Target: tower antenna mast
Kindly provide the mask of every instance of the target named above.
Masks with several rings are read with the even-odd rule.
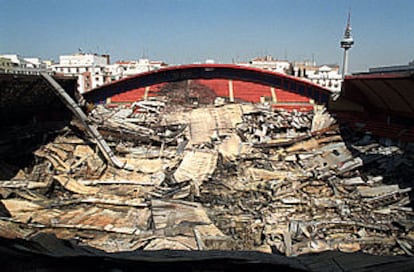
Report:
[[[343,39],[341,40],[340,45],[344,50],[343,62],[342,77],[344,78],[346,74],[347,76],[348,70],[348,50],[353,47],[354,41],[351,34],[351,30],[352,30],[350,22],[351,14],[351,12],[348,12],[347,26],[346,27]]]

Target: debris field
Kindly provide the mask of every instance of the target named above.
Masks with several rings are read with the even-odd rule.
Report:
[[[414,144],[379,138],[365,132],[352,130],[336,123],[335,118],[319,105],[311,112],[277,111],[260,104],[231,104],[188,106],[169,106],[160,98],[137,102],[130,107],[114,107],[97,106],[88,114],[88,122],[97,129],[123,165],[122,170],[110,164],[101,153],[95,141],[88,136],[83,125],[74,118],[68,127],[53,132],[34,152],[31,164],[21,169],[9,161],[0,160],[0,173],[12,170],[16,173],[11,179],[0,181],[0,238],[32,240],[40,233],[54,234],[57,238],[109,252],[140,250],[250,250],[294,256],[324,251],[361,252],[379,255],[412,255],[414,251],[414,229],[412,191]]]

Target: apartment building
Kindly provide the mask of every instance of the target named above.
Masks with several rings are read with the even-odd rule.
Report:
[[[59,57],[59,63],[52,66],[52,70],[56,75],[71,76],[78,78],[78,89],[81,94],[87,91],[100,86],[105,83],[105,67],[110,64],[109,55],[88,54],[84,53],[78,53],[71,55],[63,55]]]

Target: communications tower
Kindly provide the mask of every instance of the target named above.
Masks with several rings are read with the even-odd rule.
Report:
[[[343,79],[348,72],[348,50],[353,46],[354,42],[354,41],[351,34],[352,27],[351,29],[350,20],[351,15],[352,14],[348,13],[348,17],[347,24],[345,31],[344,36],[340,43],[341,48],[345,49],[344,50],[343,65],[342,74]]]

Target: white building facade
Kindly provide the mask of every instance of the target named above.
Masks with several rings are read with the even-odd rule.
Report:
[[[106,84],[123,78],[123,69],[119,64],[115,63],[116,64],[110,64],[105,66],[104,69],[104,83]]]
[[[302,79],[308,80],[323,87],[327,88],[335,92],[340,92],[342,83],[342,76],[339,71],[339,65],[322,65],[318,66],[313,62],[297,62],[292,64],[292,70],[293,74],[291,75],[298,77]]]
[[[264,57],[257,57],[248,62],[237,63],[239,65],[252,67],[279,73],[288,74],[302,79],[307,80],[319,85],[327,88],[335,92],[340,92],[341,88],[342,80],[342,76],[339,72],[339,65],[322,65],[318,66],[314,61],[296,62],[290,62],[286,60],[279,60],[275,59],[271,56],[266,56]]]
[[[59,57],[59,64],[53,65],[52,68],[56,75],[69,76],[78,77],[78,89],[81,94],[92,89],[100,86],[105,83],[105,73],[104,71],[106,66],[109,65],[109,55],[87,54],[81,53],[70,55],[63,55]]]
[[[288,72],[291,66],[290,62],[286,60],[279,60],[275,59],[271,56],[265,56],[263,57],[257,57],[246,63],[238,63],[238,65],[247,66],[266,70],[285,74]]]
[[[38,58],[25,58],[20,56],[16,54],[4,54],[0,56],[0,71],[5,73],[20,74],[35,75],[39,74],[43,72],[51,73],[51,70],[49,70],[47,64]]]
[[[56,75],[71,76],[78,78],[78,89],[80,93],[83,93],[100,86],[118,80],[141,73],[156,70],[167,66],[168,65],[161,61],[151,61],[147,59],[142,59],[131,61],[121,61],[111,64],[109,55],[88,54],[82,53],[70,55],[63,55],[59,57],[59,64],[53,65],[53,70]]]
[[[121,78],[129,77],[138,74],[151,71],[157,70],[168,66],[167,64],[161,61],[151,61],[148,59],[137,59],[139,60],[127,61],[120,61],[115,64],[118,64],[120,68],[121,66],[121,71],[122,73]]]

